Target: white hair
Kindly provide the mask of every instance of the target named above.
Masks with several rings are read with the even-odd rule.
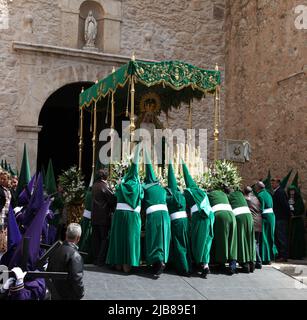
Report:
[[[79,237],[81,237],[81,233],[82,233],[80,224],[75,223],[70,223],[67,228],[66,234],[67,240],[75,240]]]

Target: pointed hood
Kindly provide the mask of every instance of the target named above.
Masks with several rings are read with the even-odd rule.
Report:
[[[6,159],[5,158],[4,166],[4,170],[8,172],[9,169],[8,166]]]
[[[296,187],[298,189],[299,189],[298,180],[298,176],[299,178],[298,173],[299,172],[297,172],[291,184],[292,185]]]
[[[32,220],[39,210],[44,202],[44,198],[43,183],[42,175],[40,172],[37,178],[36,183],[34,190],[34,191],[31,196],[29,204],[26,210],[23,222],[23,225],[26,227],[30,225]]]
[[[186,201],[184,196],[179,190],[174,171],[173,166],[170,162],[168,168],[168,187],[166,188],[167,192],[167,203],[168,209],[170,214],[176,212],[181,211],[185,211],[186,209]]]
[[[293,170],[292,168],[287,175],[282,179],[280,183],[280,188],[281,186],[284,190],[285,189],[288,183],[290,177]]]
[[[20,171],[18,184],[16,192],[17,196],[20,194],[20,193],[29,182],[31,178],[29,161],[28,156],[28,154],[26,144],[24,144],[24,149],[22,162]]]
[[[128,171],[122,180],[117,190],[120,194],[119,196],[123,198],[123,201],[129,205],[134,209],[141,204],[140,203],[143,196],[143,194],[141,186],[138,172],[139,168],[139,159],[140,145],[139,143],[135,149],[134,157],[132,162],[129,167]]]
[[[182,166],[183,172],[185,183],[187,188],[198,188],[198,187],[195,182],[191,176],[185,163],[182,160]]]
[[[192,196],[198,208],[199,212],[204,212],[208,217],[213,215],[212,214],[212,209],[210,205],[209,200],[207,195],[204,191],[199,188],[191,176],[185,163],[182,160],[182,166],[184,178],[186,186],[185,192],[189,192]],[[211,221],[211,229],[213,226],[213,221]]]
[[[7,238],[7,250],[3,256],[1,257],[0,264],[8,265],[14,253],[15,248],[18,246],[21,241],[22,237],[18,226],[16,220],[15,216],[14,211],[10,205],[8,213]]]
[[[2,158],[1,162],[1,166],[3,170],[4,168],[4,160]]]
[[[270,192],[271,194],[273,190],[272,191],[271,180],[271,174],[269,169],[267,177],[262,181],[264,183],[266,190]]]
[[[151,184],[156,183],[159,181],[157,177],[156,176],[151,163],[151,160],[146,149],[145,150],[145,167],[146,175],[144,181],[145,184]]]
[[[7,246],[8,244],[8,250],[18,245],[22,238],[19,228],[17,224],[15,216],[14,211],[11,206],[10,206],[8,214],[8,227],[7,232],[8,230],[8,241]]]
[[[47,201],[43,201],[36,215],[27,229],[23,237],[30,237],[29,248],[29,253],[27,267],[27,271],[32,271],[36,269],[36,264],[39,257],[41,237],[44,223],[49,209],[50,203],[50,199],[45,200]],[[9,264],[10,269],[16,266],[20,266],[22,259],[22,240],[18,246]]]
[[[170,162],[168,168],[168,187],[172,192],[173,190],[173,192],[178,190],[178,186],[174,171],[173,166]]]
[[[53,194],[57,192],[56,181],[54,174],[53,165],[52,166],[52,161],[50,158],[48,165],[47,171],[45,179],[45,184],[44,184],[48,195],[49,195]]]
[[[31,179],[27,186],[25,187],[19,195],[18,200],[18,205],[20,206],[24,206],[28,205],[29,202],[31,197],[32,191],[33,193],[34,186],[36,179],[36,174],[34,174]]]
[[[12,169],[10,163],[8,169],[9,172],[12,177],[17,176],[17,175],[16,171]]]

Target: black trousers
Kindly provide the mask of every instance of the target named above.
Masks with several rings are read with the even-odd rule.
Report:
[[[92,225],[92,244],[93,248],[94,264],[101,265],[105,264],[106,257],[108,248],[108,236],[109,234],[110,226],[106,225]]]

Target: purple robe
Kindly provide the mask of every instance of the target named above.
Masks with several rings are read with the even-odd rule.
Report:
[[[9,291],[8,298],[10,300],[43,300],[45,296],[46,290],[46,288],[45,279],[36,279],[32,281],[26,281],[24,284],[23,288],[17,289],[16,291],[12,286]]]

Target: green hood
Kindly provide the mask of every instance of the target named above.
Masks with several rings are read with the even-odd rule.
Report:
[[[30,167],[29,162],[27,148],[25,143],[24,145],[24,149],[22,162],[20,172],[18,184],[16,192],[17,196],[20,194],[20,193],[29,182],[31,178]]]
[[[174,171],[173,166],[170,162],[168,168],[168,188],[172,191],[177,191],[178,189],[177,181],[175,175]]]
[[[198,187],[195,182],[191,176],[185,163],[182,160],[182,166],[183,172],[185,183],[187,188],[197,188],[198,190]]]
[[[47,172],[45,176],[45,188],[47,192],[48,195],[52,194],[57,192],[56,181],[54,174],[53,165],[52,166],[52,161],[50,158],[48,165]]]
[[[140,203],[143,196],[143,191],[141,187],[138,171],[139,169],[139,159],[140,145],[139,143],[135,149],[134,158],[126,174],[122,180],[116,192],[121,192],[124,201],[134,209],[141,204]]]
[[[148,154],[146,150],[145,151],[145,165],[146,175],[144,181],[145,185],[149,185],[156,184],[160,181],[158,179],[156,176],[152,166],[151,159],[150,159]]]
[[[287,175],[282,179],[280,183],[280,188],[281,186],[284,190],[285,189],[288,183],[290,177],[293,170],[292,168]]]
[[[265,185],[266,190],[270,192],[271,193],[273,192],[271,184],[271,174],[269,169],[267,177],[262,181]]]

